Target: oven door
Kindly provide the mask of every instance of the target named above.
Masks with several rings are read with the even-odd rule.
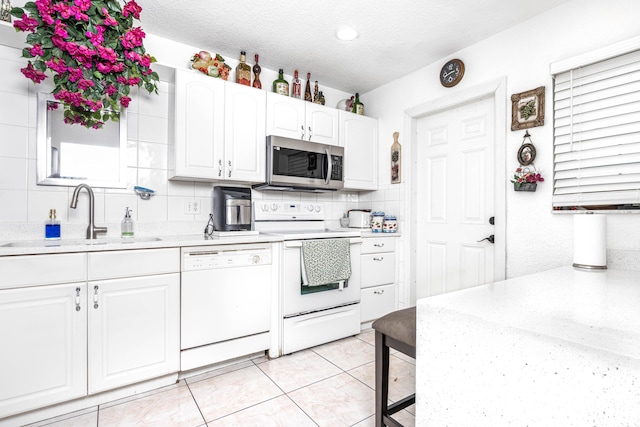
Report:
[[[283,314],[285,318],[323,310],[344,305],[358,303],[360,299],[361,282],[360,277],[360,259],[362,238],[349,238],[350,245],[351,276],[345,283],[343,289],[338,286],[332,287],[318,287],[318,289],[310,289],[302,285],[301,264],[301,253],[302,241],[284,241],[283,271]]]
[[[343,189],[343,158],[344,148],[274,136],[268,136],[267,141],[267,158],[268,184],[274,186],[287,186],[309,188],[321,188],[333,190]]]

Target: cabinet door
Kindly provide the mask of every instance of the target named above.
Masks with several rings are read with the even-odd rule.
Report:
[[[391,252],[384,252],[386,253],[366,254],[361,254],[361,287],[363,288],[392,283],[395,283],[395,253]]]
[[[306,135],[305,139],[315,142],[331,145],[340,145],[339,134],[339,110],[316,104],[306,102]]]
[[[89,282],[89,356],[89,394],[179,371],[179,312],[180,308],[179,273],[171,274]]]
[[[235,84],[231,84],[226,88],[225,99],[225,160],[224,169],[225,179],[230,179],[236,181],[263,182],[265,178],[266,134],[265,122],[266,106],[266,92],[247,86]]]
[[[0,342],[2,347],[0,358],[0,418],[21,412],[79,397],[86,395],[87,389],[86,329],[87,325],[86,283],[69,284],[33,287],[0,291]]]
[[[305,122],[305,101],[277,94],[272,92],[267,92],[267,116],[266,121],[267,131],[267,135],[274,135],[298,139],[306,139]]]
[[[340,138],[341,144],[344,148],[344,189],[376,190],[378,174],[378,124],[376,119],[347,112],[340,111]]]
[[[221,167],[223,160],[221,156],[224,144],[224,81],[202,75],[201,73],[177,69],[175,80],[175,136],[169,177],[179,179],[203,179],[208,180],[221,179],[222,173]]]

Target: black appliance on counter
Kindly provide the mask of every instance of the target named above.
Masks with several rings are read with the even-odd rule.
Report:
[[[251,188],[215,186],[213,194],[213,226],[215,231],[234,231],[251,230]]]

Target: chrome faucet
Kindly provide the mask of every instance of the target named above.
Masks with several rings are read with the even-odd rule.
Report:
[[[78,199],[79,193],[83,188],[87,190],[89,197],[89,224],[87,229],[86,238],[89,239],[96,239],[96,235],[99,233],[107,233],[107,227],[96,227],[94,223],[94,194],[92,188],[88,185],[83,183],[78,185],[75,189],[73,193],[71,202],[70,207],[76,210]]]

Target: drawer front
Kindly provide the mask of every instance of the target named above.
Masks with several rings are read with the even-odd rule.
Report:
[[[392,237],[373,237],[369,238],[363,238],[362,252],[363,254],[368,253],[391,252],[395,251],[395,244],[396,238]]]
[[[361,256],[361,287],[364,288],[386,284],[395,283],[395,253],[379,253],[377,254],[367,254]]]
[[[28,286],[54,284],[61,283],[82,282],[86,281],[86,253],[72,253],[70,254],[57,254],[14,256],[0,257],[0,288],[12,288]]]
[[[92,252],[88,254],[88,272],[89,280],[94,280],[171,273],[176,273],[180,271],[180,248],[167,248],[165,249],[150,249],[118,251]]]
[[[390,312],[395,310],[395,284],[391,284],[361,290],[361,322],[368,322],[379,318]]]

